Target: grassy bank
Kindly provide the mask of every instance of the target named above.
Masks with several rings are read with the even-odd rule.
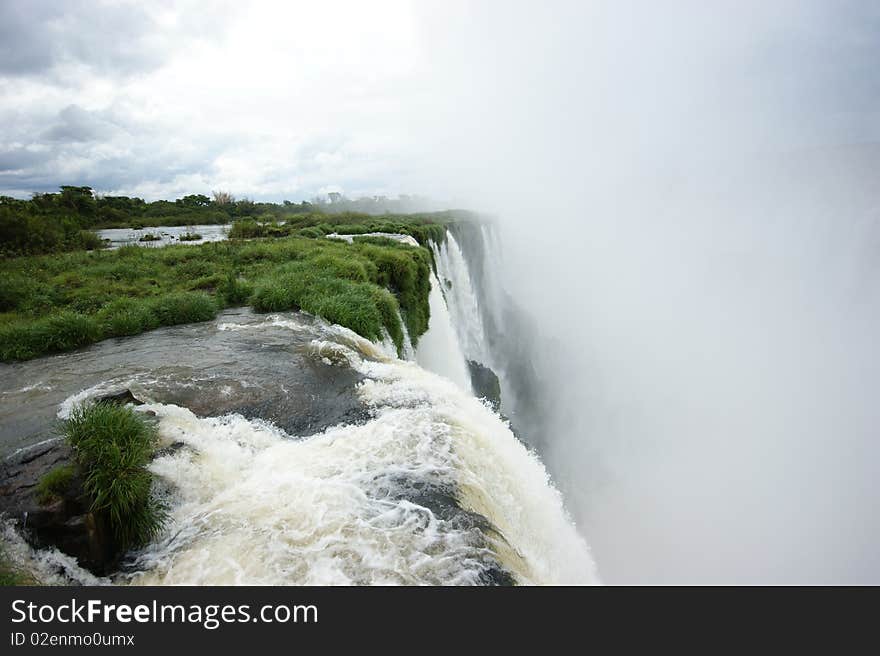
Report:
[[[210,320],[224,307],[250,305],[260,312],[302,309],[349,328],[369,339],[379,339],[386,330],[400,350],[404,341],[400,315],[413,341],[426,331],[429,317],[428,300],[431,254],[428,249],[372,240],[356,241],[352,244],[300,235],[252,241],[235,240],[192,246],[172,246],[156,249],[128,246],[115,251],[95,251],[12,258],[0,261],[0,360],[11,361],[71,350],[106,338],[137,334],[161,326]]]

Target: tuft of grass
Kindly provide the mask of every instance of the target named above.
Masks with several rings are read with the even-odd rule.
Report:
[[[227,277],[219,284],[218,291],[226,306],[231,307],[242,305],[246,303],[253,293],[253,289],[251,285],[232,272],[228,272]]]
[[[68,464],[57,466],[42,476],[38,482],[36,490],[38,501],[43,504],[48,503],[54,499],[61,497],[69,487],[70,483],[75,475],[75,469],[73,465]]]
[[[151,493],[152,475],[146,467],[153,455],[157,437],[156,429],[128,407],[107,403],[96,403],[74,407],[61,429],[62,434],[74,450],[76,462],[83,474],[85,490],[91,500],[90,510],[106,519],[120,548],[139,546],[149,541],[161,530],[165,517],[165,510]]]
[[[98,340],[101,334],[99,325],[93,317],[70,311],[65,311],[60,313],[28,323],[13,323],[0,327],[0,359],[5,360],[27,359],[46,353],[69,351],[92,343]]]
[[[173,325],[206,321],[212,319],[216,316],[218,308],[215,302],[209,295],[199,292],[179,292],[158,297],[151,302],[152,310],[160,325]]]
[[[202,239],[202,235],[198,233],[191,232],[187,232],[182,234],[178,236],[179,241],[185,242],[192,241],[197,241]]]
[[[120,298],[104,306],[96,315],[100,322],[104,336],[109,337],[118,337],[134,335],[159,326],[159,320],[153,311],[150,302],[145,299]]]

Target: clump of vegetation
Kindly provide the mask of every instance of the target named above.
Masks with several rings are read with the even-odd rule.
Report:
[[[148,242],[159,241],[161,240],[161,236],[151,233],[147,233],[140,237],[139,242]]]
[[[45,504],[63,496],[68,489],[75,476],[75,469],[73,465],[67,464],[65,465],[59,465],[42,476],[38,482],[37,487],[37,497],[39,502]]]
[[[25,360],[45,354],[72,350],[97,341],[101,334],[98,322],[92,317],[72,311],[62,311],[56,314],[30,321],[0,325],[0,360]]]
[[[45,216],[35,213],[18,211],[7,203],[5,197],[0,197],[0,257],[8,257],[78,250],[98,249],[104,247],[104,243],[95,233],[85,229],[74,217],[63,215]]]
[[[193,241],[197,241],[202,239],[202,235],[198,233],[192,232],[187,232],[182,234],[178,236],[179,241],[186,242]]]
[[[215,317],[218,309],[213,299],[207,293],[193,292],[178,292],[167,294],[150,301],[150,309],[160,325],[173,325],[206,321]]]
[[[119,547],[124,549],[141,545],[153,538],[160,530],[165,518],[165,509],[151,493],[152,476],[147,467],[153,456],[157,438],[157,430],[129,407],[101,402],[75,407],[62,427],[62,434],[74,451],[76,464],[82,473],[85,491],[91,500],[90,511],[107,522]]]

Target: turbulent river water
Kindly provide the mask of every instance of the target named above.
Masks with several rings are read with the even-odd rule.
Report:
[[[485,338],[486,298],[480,299],[453,234],[444,245],[436,248],[437,274],[432,284],[430,329],[402,360],[389,343],[372,343],[343,328],[300,313],[257,315],[248,310],[227,311],[211,322],[162,329],[131,338],[109,340],[77,352],[2,367],[0,399],[0,447],[6,455],[48,438],[53,423],[80,401],[127,388],[146,403],[136,409],[157,421],[163,448],[151,466],[171,516],[158,541],[129,556],[118,575],[99,581],[56,551],[33,552],[9,534],[13,547],[45,580],[134,584],[402,584],[593,583],[597,575],[586,544],[573,526],[542,463],[512,431],[508,421],[472,393],[465,359],[490,360],[480,341]]]

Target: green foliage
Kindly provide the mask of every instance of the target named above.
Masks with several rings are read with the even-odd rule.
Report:
[[[45,504],[53,500],[62,496],[67,490],[75,475],[75,469],[73,465],[68,464],[57,466],[42,476],[38,482],[36,490],[38,499],[40,503]]]
[[[227,236],[231,239],[245,239],[261,237],[265,236],[266,232],[265,226],[253,220],[241,220],[233,223]]]
[[[0,326],[0,359],[5,360],[28,359],[42,354],[67,351],[81,347],[97,341],[100,336],[100,327],[93,317],[69,311],[64,311],[57,314],[26,323],[12,323]]]
[[[191,246],[173,245],[155,249],[129,246],[114,251],[80,252],[0,260],[0,361],[20,360],[73,349],[103,339],[137,334],[160,326],[214,319],[219,308],[251,304],[260,311],[278,311],[299,308],[345,326],[372,340],[380,337],[384,329],[401,349],[403,344],[402,317],[413,340],[426,331],[429,319],[428,298],[431,255],[429,250],[388,241],[347,243],[336,240],[299,237],[219,242]]]
[[[91,511],[99,514],[106,519],[119,545],[124,548],[142,545],[154,537],[161,528],[165,517],[164,509],[151,494],[152,476],[147,467],[152,457],[157,437],[156,429],[130,408],[107,403],[76,406],[62,426],[62,434],[74,450],[76,462],[83,474],[85,490],[91,500]]]
[[[196,292],[178,292],[161,296],[152,301],[152,310],[160,325],[173,325],[205,321],[215,318],[217,311],[217,304],[208,294]]]
[[[96,234],[83,229],[77,219],[64,215],[54,215],[46,216],[34,213],[32,209],[19,206],[14,202],[0,201],[0,257],[10,257],[23,255],[103,248],[104,244]]]
[[[462,213],[402,214],[374,214],[351,211],[337,211],[344,208],[387,212],[389,207],[405,207],[409,202],[380,198],[351,201],[341,198],[334,204],[285,201],[281,203],[256,202],[246,198],[237,200],[229,193],[218,193],[213,200],[202,194],[190,194],[174,201],[160,200],[147,203],[143,199],[121,196],[96,196],[89,186],[62,186],[58,193],[35,194],[29,201],[0,196],[0,257],[8,257],[101,248],[103,244],[91,230],[99,228],[130,227],[134,228],[232,223],[231,238],[246,238],[298,236],[316,239],[335,231],[345,234],[363,234],[367,232],[400,232],[412,235],[423,245],[444,239],[444,226],[462,217]],[[180,241],[196,240],[195,233],[180,236]]]
[[[253,292],[252,286],[232,272],[229,272],[224,280],[217,289],[218,293],[226,306],[237,306],[245,304],[251,296]]]
[[[101,325],[104,337],[118,337],[134,335],[156,327],[160,325],[160,321],[154,312],[151,301],[146,299],[119,298],[104,306],[96,315]]]

